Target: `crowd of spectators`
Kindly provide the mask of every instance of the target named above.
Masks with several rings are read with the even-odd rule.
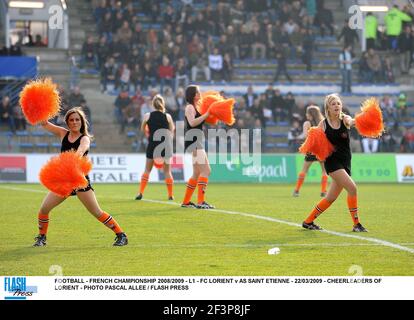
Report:
[[[160,85],[162,94],[165,86],[171,87],[174,92],[191,81],[202,80],[217,82],[230,82],[234,77],[234,59],[278,59],[278,68],[275,72],[275,81],[282,74],[286,75],[287,80],[292,81],[286,69],[287,57],[301,61],[306,65],[308,71],[312,71],[312,54],[315,48],[314,29],[323,36],[334,34],[334,22],[332,12],[324,7],[324,0],[297,0],[293,1],[259,0],[254,2],[245,0],[229,1],[132,1],[99,0],[95,2],[94,16],[98,27],[99,40],[88,38],[82,47],[81,67],[88,63],[101,72],[102,90],[106,92],[108,83],[114,83],[116,89],[124,89],[131,86],[145,91],[156,85]]]
[[[358,81],[364,83],[394,83],[396,73],[407,75],[414,62],[414,11],[412,7],[407,4],[402,10],[395,4],[384,17],[385,23],[384,29],[380,26],[376,14],[369,12],[365,19],[365,46],[366,50],[357,58],[353,53],[360,42],[359,36],[355,29],[349,27],[349,20],[345,20],[344,25],[338,38],[339,42],[343,38],[343,50],[339,56],[340,68],[342,75],[342,92],[351,92],[353,65],[358,65]]]
[[[27,122],[18,103],[13,103],[9,96],[0,97],[0,127],[5,130],[15,133],[18,131],[27,131]],[[81,107],[85,113],[90,126],[90,132],[92,132],[92,120],[90,108],[88,106],[86,100],[79,87],[74,87],[69,94],[65,90],[61,85],[58,88],[61,101],[60,107],[61,107],[59,114],[54,118],[50,120],[53,123],[65,126],[64,116],[69,109],[75,107]]]

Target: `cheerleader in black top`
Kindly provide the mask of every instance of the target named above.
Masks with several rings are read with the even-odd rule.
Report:
[[[335,151],[325,161],[325,167],[326,171],[332,180],[327,196],[318,203],[309,216],[303,223],[304,228],[312,230],[322,230],[319,226],[314,224],[314,220],[327,209],[337,198],[344,188],[348,194],[347,200],[348,206],[353,222],[353,232],[368,232],[359,222],[357,200],[357,188],[355,183],[351,177],[351,157],[349,130],[355,123],[354,119],[348,115],[345,115],[342,111],[342,102],[340,97],[336,94],[331,94],[325,98],[325,119],[319,123],[319,127],[323,129],[328,139],[335,148]]]
[[[145,114],[144,118],[141,125],[141,129],[144,133],[148,124],[149,132],[148,144],[146,152],[146,163],[145,172],[142,174],[139,193],[135,199],[137,200],[141,200],[146,186],[149,180],[149,177],[155,161],[159,161],[163,163],[163,167],[165,176],[165,182],[167,186],[169,200],[173,200],[173,177],[171,171],[171,165],[169,159],[172,157],[173,145],[172,141],[175,128],[171,115],[166,113],[165,102],[161,95],[157,95],[153,98],[152,105],[155,111]]]
[[[66,114],[64,119],[67,125],[68,129],[55,125],[47,121],[42,123],[43,128],[60,138],[62,142],[61,152],[72,150],[76,151],[80,155],[85,156],[89,153],[91,135],[88,132],[88,123],[84,113],[81,108],[72,108]],[[107,227],[114,231],[116,235],[114,246],[123,246],[128,244],[128,238],[113,217],[101,209],[96,198],[88,176],[86,176],[89,183],[87,187],[82,189],[73,190],[71,196],[76,195],[88,211]],[[46,246],[46,237],[49,221],[49,212],[67,199],[50,192],[49,192],[44,199],[39,211],[38,217],[39,227],[39,235],[35,238],[35,242],[33,246],[37,247],[42,246]]]
[[[312,105],[307,108],[306,113],[307,121],[304,122],[303,127],[303,132],[301,138],[306,139],[309,129],[318,125],[324,118],[318,106]],[[298,198],[300,189],[304,182],[307,173],[310,167],[314,162],[318,161],[316,157],[311,154],[306,154],[305,159],[302,170],[299,174],[296,186],[293,195],[293,196]],[[322,170],[321,187],[321,197],[325,197],[327,188],[328,177],[325,170],[323,162],[319,162]]]
[[[215,208],[205,201],[205,194],[208,182],[208,178],[211,172],[211,168],[204,147],[204,141],[203,124],[209,115],[209,111],[202,116],[195,107],[200,99],[200,91],[198,86],[191,85],[186,88],[186,97],[187,105],[185,111],[185,150],[192,152],[193,164],[193,176],[188,180],[185,196],[182,205],[185,208],[211,209]],[[198,186],[198,200],[196,206],[191,200],[195,187]]]

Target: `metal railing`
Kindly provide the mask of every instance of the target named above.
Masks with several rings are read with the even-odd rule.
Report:
[[[28,81],[37,77],[38,73],[37,65],[30,69],[20,77],[18,78],[3,78],[6,80],[10,80],[13,82],[11,83],[6,85],[0,92],[0,97],[8,96],[9,97],[12,104],[13,104],[17,103],[19,98],[19,94],[22,88],[27,82]],[[35,74],[35,76],[32,75]]]

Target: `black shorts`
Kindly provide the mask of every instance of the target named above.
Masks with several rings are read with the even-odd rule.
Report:
[[[305,161],[310,162],[320,161],[316,158],[316,156],[315,155],[308,153],[307,153],[305,157]]]
[[[343,169],[347,172],[350,177],[351,175],[351,161],[336,158],[331,156],[326,159],[324,164],[327,174],[329,174],[338,170]]]
[[[149,159],[154,159],[154,154],[155,148],[161,143],[156,143],[150,142],[147,147],[146,152],[146,158]],[[168,159],[172,157],[172,153],[171,155],[172,147],[170,152],[164,149],[163,151],[162,149],[161,156],[163,158],[168,158]]]
[[[87,178],[88,183],[87,187],[82,189],[73,190],[71,194],[69,195],[72,196],[76,196],[77,192],[86,192],[90,190],[94,191],[93,187],[91,185],[89,176],[85,176],[86,180]]]

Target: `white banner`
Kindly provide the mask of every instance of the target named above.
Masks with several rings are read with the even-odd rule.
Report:
[[[414,183],[414,154],[404,155],[400,154],[402,155],[396,155],[398,182],[413,183]]]
[[[297,299],[306,300],[310,297],[316,297],[320,300],[344,299],[361,300],[369,299],[376,300],[410,300],[414,299],[414,277],[62,277],[0,277],[2,288],[0,295],[1,300],[32,300],[50,299],[54,300],[69,299],[95,299],[104,300],[108,299],[123,300],[135,299],[142,300],[271,300],[284,300]]]
[[[145,168],[146,159],[145,154],[91,154],[89,157],[93,164],[93,169],[89,175],[92,183],[138,183]],[[14,155],[6,154],[0,155],[0,167],[4,167],[0,173],[0,181],[11,182],[18,182],[39,183],[39,173],[41,169],[51,157],[56,156],[56,154],[22,154]],[[192,166],[191,155],[188,154],[184,156],[176,155],[171,167],[175,182],[187,181],[192,174]],[[150,176],[150,182],[162,182],[164,178],[163,170],[153,169]]]

